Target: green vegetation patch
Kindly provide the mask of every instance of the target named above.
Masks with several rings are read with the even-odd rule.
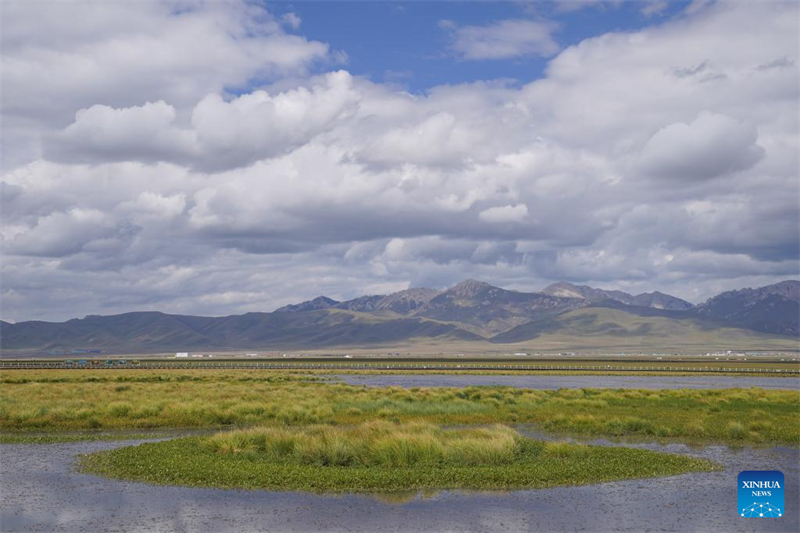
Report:
[[[38,434],[6,433],[0,434],[0,444],[52,444],[82,442],[102,441],[138,440],[147,439],[162,438],[168,436],[167,434],[160,434],[151,432],[143,433],[127,433],[76,433],[60,434],[56,433],[46,434]]]
[[[81,470],[109,477],[157,484],[234,489],[293,490],[319,492],[397,492],[446,489],[502,490],[590,484],[624,479],[657,477],[721,469],[719,465],[702,459],[637,449],[546,442],[525,438],[508,427],[446,429],[428,424],[395,424],[380,422],[350,427],[313,426],[304,428],[257,428],[218,434],[210,437],[193,437],[140,445],[91,454],[81,458]]]
[[[448,425],[469,424],[531,424],[549,432],[590,437],[631,437],[635,439],[764,446],[775,445],[800,446],[800,392],[795,390],[737,389],[712,390],[580,389],[539,390],[499,387],[433,388],[369,387],[319,381],[308,381],[305,377],[279,374],[261,374],[244,371],[192,371],[167,373],[143,370],[138,372],[95,371],[29,372],[14,374],[15,381],[3,381],[0,397],[0,429],[6,432],[42,432],[141,430],[145,429],[245,427],[326,424],[350,425],[379,420],[394,422],[425,422]]]

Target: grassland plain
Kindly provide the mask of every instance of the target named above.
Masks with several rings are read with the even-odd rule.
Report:
[[[80,467],[85,471],[109,477],[162,484],[226,488],[311,491],[320,492],[402,492],[410,490],[456,489],[480,489],[484,490],[540,488],[562,485],[578,485],[623,479],[653,477],[720,469],[719,465],[702,459],[629,448],[618,448],[561,443],[547,443],[523,437],[508,427],[445,429],[424,423],[371,422],[355,426],[337,427],[315,425],[296,428],[256,428],[223,433],[210,437],[193,437],[123,448],[84,456]]]
[[[800,446],[800,392],[787,390],[740,389],[710,390],[636,390],[586,389],[537,390],[496,387],[440,388],[369,388],[315,380],[314,376],[276,372],[267,374],[243,370],[211,371],[207,370],[73,371],[5,371],[0,377],[0,428],[8,438],[31,432],[165,428],[206,428],[328,424],[349,425],[378,420],[397,422],[423,421],[438,424],[532,424],[549,432],[595,437],[626,437],[684,442]]]

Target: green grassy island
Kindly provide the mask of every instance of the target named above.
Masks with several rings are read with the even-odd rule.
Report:
[[[255,428],[146,444],[91,454],[82,458],[81,467],[84,471],[109,477],[158,484],[224,488],[334,492],[387,493],[414,490],[458,489],[497,490],[579,485],[625,479],[655,477],[719,469],[718,465],[701,459],[638,449],[546,442],[523,437],[513,429],[502,426],[445,429],[428,423],[394,423],[380,421],[345,427],[317,425],[296,428],[276,427]]]

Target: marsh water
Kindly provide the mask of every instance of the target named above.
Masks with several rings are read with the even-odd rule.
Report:
[[[763,532],[800,530],[798,515],[800,450],[785,448],[755,449],[732,449],[719,445],[696,450],[682,445],[635,444],[649,449],[694,455],[718,461],[726,467],[723,472],[689,474],[665,478],[613,482],[588,486],[492,493],[445,491],[433,494],[391,498],[362,495],[318,495],[306,493],[226,490],[155,486],[106,479],[75,472],[75,459],[80,454],[138,444],[118,441],[41,445],[0,445],[1,468],[0,477],[0,528],[3,532],[58,531],[82,532],[117,531],[164,532],[315,531],[514,531],[692,531]],[[741,470],[774,470],[785,473],[787,512],[782,518],[758,519],[737,516],[736,477]]]
[[[722,463],[725,471],[560,488],[489,493],[454,491],[386,497],[377,495],[321,495],[292,492],[247,491],[155,486],[113,480],[77,473],[75,466],[77,455],[138,444],[143,441],[117,441],[40,445],[0,445],[0,530],[4,532],[54,531],[75,532],[122,531],[160,532],[319,531],[365,531],[384,532],[425,531],[601,531],[703,531],[754,532],[800,531],[800,450],[790,448],[734,449],[723,446],[693,448],[678,444],[628,444],[620,442],[594,441],[601,445],[625,445],[702,457]],[[790,378],[707,376],[578,376],[522,375],[500,376],[426,374],[422,375],[340,375],[328,377],[356,385],[401,387],[499,385],[540,389],[596,387],[623,388],[713,388],[752,387],[798,389],[799,380]],[[737,513],[737,474],[743,470],[781,470],[785,476],[786,514],[780,518],[760,519],[740,517]],[[523,433],[539,438],[553,438],[522,427]]]
[[[603,375],[481,375],[459,374],[334,374],[326,377],[352,385],[365,385],[375,387],[397,386],[406,388],[419,387],[507,386],[534,389],[583,388],[673,389],[703,389],[742,388],[756,387],[768,389],[787,389],[800,390],[800,379],[792,377],[724,376],[657,376]]]

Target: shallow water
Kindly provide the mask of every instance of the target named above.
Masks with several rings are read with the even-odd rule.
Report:
[[[682,445],[635,445],[650,449],[695,455],[724,463],[725,472],[690,474],[668,478],[616,482],[590,486],[493,493],[445,491],[400,502],[359,495],[336,496],[286,492],[242,491],[151,486],[139,483],[114,481],[74,472],[75,455],[135,444],[131,442],[92,442],[51,445],[0,445],[1,466],[0,479],[0,529],[5,532],[22,531],[72,531],[79,532],[122,531],[162,532],[183,531],[233,532],[244,531],[580,531],[686,531],[767,532],[800,530],[798,515],[800,450],[783,448],[734,450],[719,446],[695,450]],[[736,507],[736,475],[745,469],[780,469],[786,475],[786,516],[770,519],[739,518]]]
[[[408,388],[417,387],[509,386],[519,388],[539,389],[580,388],[678,389],[700,389],[741,388],[758,387],[768,389],[789,389],[800,390],[800,378],[779,378],[740,376],[637,376],[569,375],[505,375],[431,374],[362,375],[352,374],[337,374],[326,376],[353,385],[364,385],[376,387],[396,386]]]

